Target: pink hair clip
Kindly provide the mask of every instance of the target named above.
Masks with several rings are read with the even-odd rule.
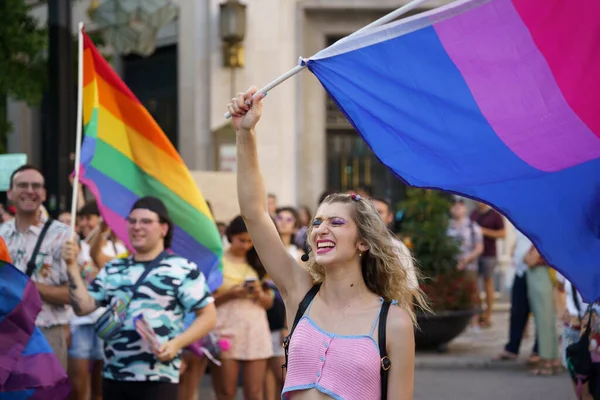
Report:
[[[356,201],[359,201],[361,198],[361,196],[357,194],[353,193],[352,192],[351,197],[352,199]]]

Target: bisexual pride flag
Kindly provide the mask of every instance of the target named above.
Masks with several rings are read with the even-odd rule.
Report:
[[[65,400],[71,391],[66,374],[41,331],[34,324],[42,305],[41,299],[33,282],[23,273],[7,262],[0,261],[0,400]]]
[[[410,185],[450,191],[491,204],[534,242],[547,261],[570,280],[588,301],[600,300],[600,0],[460,0],[443,7],[347,37],[305,61],[348,119],[383,163]]]

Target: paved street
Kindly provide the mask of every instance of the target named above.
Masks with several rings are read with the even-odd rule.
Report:
[[[531,376],[528,371],[519,369],[489,370],[470,370],[464,369],[455,371],[449,370],[445,371],[437,370],[416,370],[414,400],[431,400],[435,399],[452,400],[508,400],[512,399],[525,400],[574,400],[575,396],[570,386],[568,374],[551,377],[541,377]]]
[[[518,369],[484,370],[465,369],[459,370],[417,370],[415,380],[415,393],[414,400],[431,400],[435,399],[452,400],[508,400],[512,399],[525,400],[575,400],[567,374],[550,377],[539,377],[531,376],[527,370]],[[200,395],[199,400],[213,400],[208,379],[205,383]],[[236,399],[243,400],[241,392]]]
[[[520,360],[516,362],[492,362],[493,357],[502,350],[507,341],[509,317],[509,305],[505,303],[496,305],[498,309],[493,313],[493,326],[488,329],[482,329],[475,333],[467,331],[451,342],[446,353],[441,354],[434,351],[428,352],[418,352],[416,359],[416,368],[439,368],[443,369],[464,368],[497,368],[512,367],[516,364],[522,363],[532,350],[535,330],[532,317],[530,321],[529,326],[521,346]]]

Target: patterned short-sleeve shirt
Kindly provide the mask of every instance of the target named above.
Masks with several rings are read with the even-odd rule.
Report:
[[[107,379],[122,381],[156,381],[178,383],[181,364],[180,355],[168,363],[161,362],[153,354],[150,347],[140,336],[135,329],[132,319],[141,313],[154,330],[160,342],[165,343],[184,332],[184,314],[201,309],[214,301],[204,276],[194,263],[176,255],[167,255],[147,276],[139,287],[127,310],[123,328],[115,336],[104,343],[105,360],[103,368],[103,376]],[[102,305],[108,305],[116,297],[120,297],[127,293],[143,273],[149,262],[137,262],[131,256],[124,259],[115,259],[106,264],[88,288],[90,295]]]
[[[55,286],[67,284],[67,268],[61,254],[63,244],[69,237],[70,228],[61,222],[54,220],[47,231],[35,261],[36,267],[32,274],[31,278],[34,282]],[[33,251],[47,218],[43,216],[37,224],[31,226],[24,232],[19,232],[16,228],[15,219],[0,225],[0,235],[6,242],[14,265],[23,272],[27,272],[27,265],[32,255]],[[44,303],[36,321],[38,327],[48,327],[68,324],[72,316],[71,307],[67,305],[57,305]]]

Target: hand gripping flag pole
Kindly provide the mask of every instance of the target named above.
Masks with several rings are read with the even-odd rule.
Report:
[[[414,0],[409,3],[399,8],[364,27],[346,37],[352,37],[369,29],[381,26],[388,23],[405,14],[419,7],[429,0]],[[255,98],[262,93],[266,93],[277,86],[306,68],[306,64],[304,63],[302,58],[300,58],[299,64],[257,91],[257,93],[252,97]],[[231,115],[228,111],[225,115],[225,119],[229,119]]]

